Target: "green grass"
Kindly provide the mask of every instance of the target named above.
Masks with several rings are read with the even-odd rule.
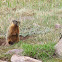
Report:
[[[61,62],[62,60],[61,60],[55,57],[57,56],[54,56],[55,52],[54,47],[56,43],[54,43],[50,42],[42,45],[40,44],[31,44],[24,42],[21,41],[11,46],[7,47],[2,47],[1,45],[0,58],[1,59],[6,60],[10,62],[10,59],[12,55],[6,54],[5,53],[9,50],[19,48],[17,49],[22,48],[24,50],[22,54],[22,55],[32,57],[33,58],[42,60],[44,62],[49,62],[49,61],[53,62],[51,61],[55,62],[59,62],[60,61]]]
[[[55,43],[49,43],[42,45],[34,44],[36,45],[26,44],[27,43],[24,44],[23,42],[22,47],[24,51],[23,54],[27,56],[32,57],[37,59],[41,59],[44,60],[49,58],[53,58],[53,56],[55,52],[54,47]]]
[[[25,51],[23,51],[23,55],[28,56],[33,58],[40,59],[44,61],[50,58],[53,58],[54,52],[55,54],[54,45],[57,43],[49,43],[41,45],[37,44],[29,44],[21,41],[17,44],[15,44],[11,46],[7,47],[1,47],[0,55],[0,59],[2,59],[10,61],[10,59],[12,55],[6,54],[5,54],[8,50],[16,48],[21,48]]]
[[[61,60],[57,58],[54,58],[50,59],[44,62],[62,62],[62,60]]]

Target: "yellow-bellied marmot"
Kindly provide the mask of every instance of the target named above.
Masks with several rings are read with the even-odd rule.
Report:
[[[13,20],[11,24],[8,28],[6,36],[6,42],[7,44],[11,44],[11,45],[15,43],[15,42],[19,42],[19,27],[20,21]]]

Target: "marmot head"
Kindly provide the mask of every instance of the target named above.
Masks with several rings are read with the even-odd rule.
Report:
[[[13,24],[16,24],[14,25],[19,26],[20,22],[20,21],[13,20],[13,22],[12,20]]]

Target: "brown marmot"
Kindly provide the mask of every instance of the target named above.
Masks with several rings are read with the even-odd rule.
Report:
[[[15,43],[15,42],[19,42],[19,27],[20,21],[13,20],[11,24],[8,28],[6,36],[6,43],[11,45]]]

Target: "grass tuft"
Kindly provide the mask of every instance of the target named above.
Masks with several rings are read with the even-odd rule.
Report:
[[[27,44],[23,43],[22,46],[22,47],[24,50],[23,54],[27,56],[28,56],[38,59],[42,59],[43,60],[47,58],[52,58],[55,52],[54,47],[55,43],[49,43],[41,45],[34,44],[36,45],[29,44],[25,43]]]

